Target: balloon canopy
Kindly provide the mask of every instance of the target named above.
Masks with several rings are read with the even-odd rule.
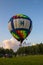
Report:
[[[8,23],[8,28],[13,37],[17,39],[17,40],[22,42],[30,33],[32,29],[32,23],[31,19],[27,16],[23,14],[18,14],[12,17],[11,18]]]

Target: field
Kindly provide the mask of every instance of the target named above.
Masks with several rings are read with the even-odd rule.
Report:
[[[0,58],[0,65],[43,65],[43,55],[30,55],[28,56],[21,56],[10,58]]]

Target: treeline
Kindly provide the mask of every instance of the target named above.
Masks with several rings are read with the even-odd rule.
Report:
[[[0,48],[0,57],[9,57],[18,56],[31,55],[43,55],[43,43],[39,43],[41,44],[37,44],[33,46],[24,47],[20,47],[17,51],[18,52],[14,52],[12,49],[8,49]]]
[[[14,53],[12,49],[8,49],[0,48],[0,57],[12,57]]]
[[[17,54],[20,55],[34,55],[43,54],[43,44],[41,43],[33,46],[23,47],[22,47],[18,49]]]

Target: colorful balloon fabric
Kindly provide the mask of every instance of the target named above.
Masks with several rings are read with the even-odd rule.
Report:
[[[14,16],[9,20],[8,24],[8,28],[10,32],[13,36],[13,37],[17,39],[17,40],[22,42],[30,33],[32,29],[32,23],[31,19],[27,16],[23,14],[18,14]]]

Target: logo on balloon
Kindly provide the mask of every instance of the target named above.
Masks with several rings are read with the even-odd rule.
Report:
[[[24,21],[20,21],[20,25],[23,25],[24,27]]]

